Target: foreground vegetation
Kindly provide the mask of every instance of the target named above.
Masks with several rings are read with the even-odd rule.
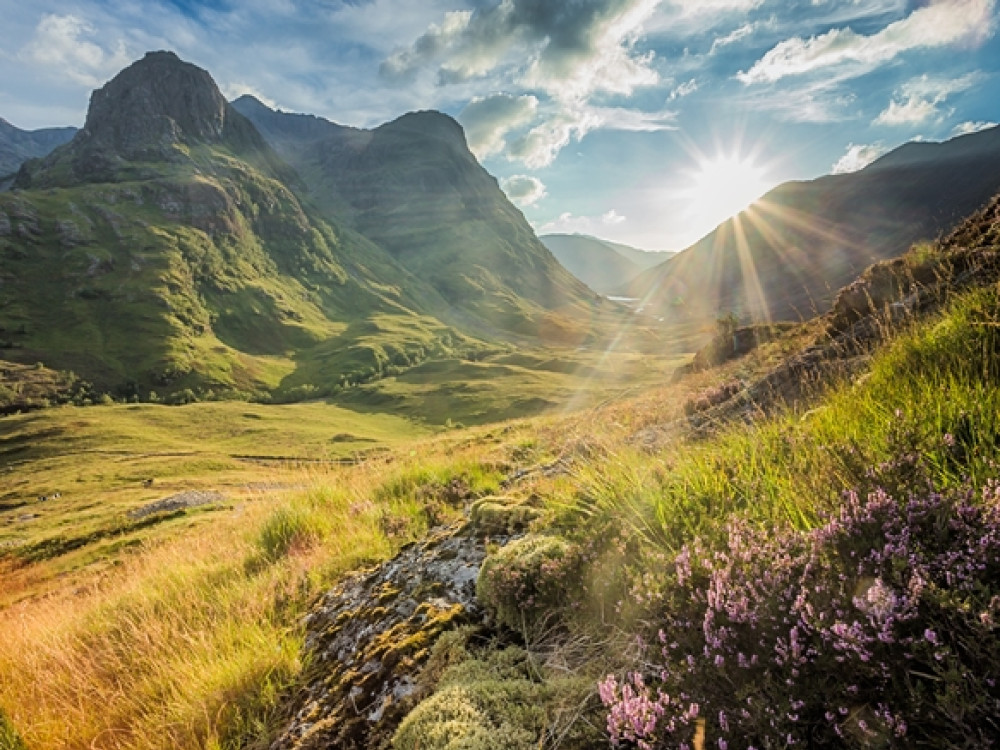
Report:
[[[499,497],[532,509],[529,534],[491,553],[478,580],[478,595],[497,627],[455,630],[433,647],[434,687],[397,730],[394,747],[511,747],[755,748],[828,745],[833,747],[988,746],[999,733],[1000,504],[996,460],[1000,429],[1000,289],[986,285],[949,296],[933,316],[895,320],[888,343],[859,369],[795,403],[692,433],[687,420],[719,385],[747,381],[822,334],[817,326],[787,331],[749,355],[664,386],[571,413],[421,436],[419,428],[390,437],[400,421],[369,437],[390,449],[358,464],[252,464],[278,478],[271,487],[247,487],[240,498],[162,519],[180,532],[135,537],[141,542],[110,557],[114,564],[73,567],[72,585],[53,576],[70,552],[35,560],[6,551],[4,578],[20,588],[1,615],[0,746],[57,747],[266,747],[280,723],[283,692],[295,686],[303,658],[300,618],[316,595],[347,570],[384,558],[429,527],[461,516],[461,507],[441,501],[457,480],[466,499]],[[39,440],[19,443],[37,483],[60,461]],[[231,459],[241,441],[260,442],[263,435],[212,434],[208,416],[200,430]],[[81,506],[45,523],[74,528]],[[93,436],[102,445],[130,439],[120,421],[117,433]],[[329,437],[303,450],[330,457]],[[276,444],[296,438],[272,425]],[[190,459],[159,456],[162,468]],[[89,412],[53,410],[79,420]]]

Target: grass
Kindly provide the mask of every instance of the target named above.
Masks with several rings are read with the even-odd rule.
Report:
[[[989,290],[959,299],[946,314],[904,333],[873,361],[869,377],[835,386],[811,412],[789,410],[753,425],[736,425],[709,439],[673,438],[669,450],[650,451],[633,442],[634,435],[682,417],[684,401],[708,384],[754,364],[748,360],[625,398],[610,398],[574,412],[430,435],[417,421],[318,404],[271,406],[222,403],[170,408],[150,405],[55,409],[7,419],[3,451],[16,465],[17,498],[77,485],[32,526],[5,526],[2,539],[38,540],[114,530],[107,536],[44,561],[16,563],[16,550],[5,558],[6,607],[0,614],[4,648],[0,652],[0,710],[28,747],[156,748],[161,747],[265,747],[278,722],[281,694],[298,675],[301,632],[296,625],[312,597],[345,572],[383,557],[445,515],[457,513],[448,493],[540,498],[547,509],[541,524],[592,551],[581,581],[596,583],[605,567],[618,580],[637,560],[672,552],[695,536],[711,540],[735,514],[762,528],[808,528],[868,466],[888,456],[889,445],[917,429],[925,442],[950,433],[966,451],[960,456],[944,444],[933,455],[941,480],[953,482],[968,474],[980,479],[991,472],[1000,400],[991,386],[995,351],[997,294]],[[540,371],[568,378],[602,377],[601,366],[581,352],[576,363],[505,355],[485,363],[428,363],[396,381],[407,387],[443,388],[459,372],[473,388],[476,372],[505,368],[510,379]],[[228,502],[163,518],[146,529],[119,528],[126,509],[179,488],[212,486],[233,494]],[[570,673],[623,658],[579,647]],[[388,447],[357,466],[316,463],[376,447]],[[624,616],[609,599],[601,602],[601,618]],[[589,626],[569,619],[571,629],[585,643]],[[775,354],[763,349],[755,366],[764,366]],[[649,364],[634,360],[623,380]],[[521,471],[524,479],[508,487],[502,480]],[[147,475],[156,475],[153,489],[140,485]],[[646,567],[634,575],[657,575]]]
[[[357,402],[271,406],[228,403],[61,408],[6,418],[0,445],[8,479],[0,538],[4,545],[0,664],[0,738],[13,749],[15,732],[30,747],[265,747],[279,720],[281,693],[297,679],[302,635],[297,626],[311,599],[345,572],[382,558],[462,508],[454,499],[503,493],[542,511],[533,528],[564,536],[587,562],[578,580],[599,600],[563,622],[574,645],[571,663],[549,664],[544,649],[536,657],[542,674],[595,674],[624,663],[616,641],[594,639],[594,618],[626,628],[651,605],[620,602],[628,591],[660,589],[669,556],[696,537],[709,545],[724,540],[728,522],[740,517],[759,530],[812,529],[841,496],[902,446],[919,445],[939,487],[957,486],[967,477],[979,485],[992,475],[1000,430],[996,364],[1000,350],[1000,292],[990,287],[957,297],[935,318],[910,324],[873,358],[865,376],[830,386],[810,408],[787,408],[752,424],[734,424],[705,439],[672,430],[684,416],[684,404],[708,386],[770,366],[808,333],[766,345],[748,357],[670,385],[662,384],[671,360],[622,355],[607,360],[584,350],[495,354],[480,362],[455,359],[424,363],[401,375],[355,391]],[[156,498],[191,489],[221,489],[225,502],[150,517],[146,526],[126,512]],[[556,407],[529,420],[494,424],[496,415],[517,416],[519,399],[546,398]],[[432,432],[446,418],[476,426]],[[651,430],[662,436],[652,447],[636,437]],[[388,399],[397,415],[378,414],[379,398]],[[62,497],[37,504],[36,496],[58,491]],[[352,466],[337,461],[361,454],[366,459]],[[30,522],[15,520],[29,511],[41,514]]]
[[[364,503],[365,483],[332,490],[325,480],[286,499],[263,498],[216,517],[213,524],[124,559],[110,576],[91,576],[87,588],[11,609],[1,615],[5,637],[0,662],[0,702],[29,747],[165,748],[170,747],[264,747],[280,693],[297,674],[299,637],[295,624],[314,593],[341,573],[385,556],[397,543],[383,533],[383,513],[401,512]]]

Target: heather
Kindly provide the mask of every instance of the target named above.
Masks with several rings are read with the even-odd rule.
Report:
[[[718,748],[835,747],[990,747],[1000,738],[1000,631],[1000,497],[997,480],[996,291],[987,289],[951,301],[944,314],[899,333],[860,380],[835,386],[808,412],[792,409],[772,420],[731,430],[675,462],[673,473],[659,472],[659,489],[633,493],[623,515],[640,542],[632,558],[629,600],[641,603],[641,616],[624,627],[640,644],[598,685],[611,744],[626,748],[694,748],[696,733]],[[688,506],[673,499],[679,469],[704,502]],[[593,507],[607,524],[612,506],[606,491]]]
[[[971,485],[940,492],[930,481],[902,496],[886,491],[880,471],[874,471],[870,483],[846,494],[841,508],[813,531],[766,532],[737,519],[727,524],[727,542],[714,548],[696,540],[677,553],[659,602],[659,631],[643,649],[643,667],[620,677],[608,676],[599,687],[608,712],[608,731],[613,744],[653,748],[690,746],[696,717],[702,717],[718,747],[767,748],[795,746],[948,747],[991,746],[1000,734],[1000,691],[995,680],[1000,657],[1000,486],[991,480],[977,492]],[[893,485],[900,472],[920,477],[919,457],[905,456],[886,470]]]

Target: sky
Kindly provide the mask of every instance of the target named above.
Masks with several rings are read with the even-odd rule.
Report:
[[[440,109],[462,122],[470,147],[539,233],[580,232],[651,250],[681,250],[768,189],[782,182],[858,170],[878,156],[910,140],[943,140],[1000,122],[1000,47],[997,0],[347,0],[0,0],[0,117],[23,129],[83,124],[90,93],[148,50],[168,49],[210,72],[229,99],[249,92],[274,108],[318,115],[348,126],[373,127],[413,110]]]

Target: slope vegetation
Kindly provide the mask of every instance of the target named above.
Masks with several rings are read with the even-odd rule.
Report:
[[[192,391],[291,397],[323,393],[438,354],[466,354],[484,350],[483,345],[441,323],[433,314],[448,307],[440,295],[367,240],[318,216],[295,196],[296,176],[270,149],[251,124],[227,104],[208,74],[168,53],[150,53],[94,94],[86,126],[69,144],[21,169],[14,192],[0,195],[0,245],[5,293],[0,322],[8,359],[75,371],[104,388],[145,398],[151,390],[173,393]]]
[[[611,315],[611,308],[567,272],[537,238],[520,212],[505,198],[496,181],[479,164],[468,148],[461,128],[453,119],[433,111],[410,113],[370,131],[342,127],[319,118],[275,112],[251,97],[241,97],[233,105],[251,119],[308,184],[310,196],[326,215],[344,221],[390,253],[402,265],[437,290],[469,324],[510,333],[546,338],[561,327],[584,333],[576,321]]]
[[[643,299],[648,308],[674,316],[715,317],[726,312],[757,320],[800,320],[828,310],[836,291],[873,262],[897,256],[915,242],[934,239],[984,204],[1000,186],[1000,127],[938,143],[912,143],[891,152],[859,172],[783,184],[677,256],[640,277],[621,293]]]
[[[259,487],[253,500],[231,509],[215,504],[158,520],[184,526],[184,535],[156,545],[136,544],[117,567],[79,571],[69,592],[31,600],[0,614],[3,635],[0,736],[9,746],[130,748],[205,747],[322,747],[334,736],[342,747],[594,748],[608,746],[761,748],[816,743],[831,747],[987,747],[998,735],[1000,509],[997,489],[1000,199],[939,244],[874,267],[841,295],[831,314],[781,335],[715,369],[577,414],[446,433],[367,462],[303,475],[309,487]],[[28,594],[35,565],[14,548],[2,562]],[[478,572],[475,602],[453,590],[475,574],[472,548],[488,552]],[[346,571],[388,558],[389,564],[346,577]],[[346,661],[335,657],[351,642],[364,646]],[[344,702],[372,708],[362,723]],[[19,419],[23,429],[46,423],[41,415]],[[395,550],[437,526],[426,543]]]

